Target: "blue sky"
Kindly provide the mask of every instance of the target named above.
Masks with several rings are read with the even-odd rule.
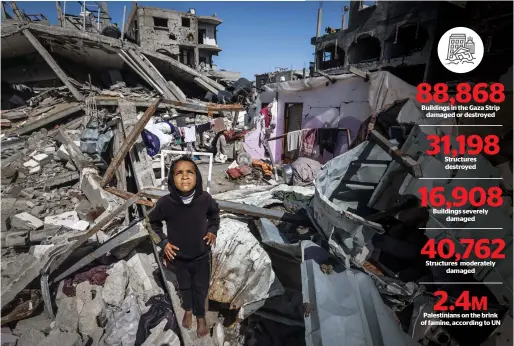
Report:
[[[190,8],[195,8],[198,15],[210,15],[215,14],[224,21],[218,28],[218,44],[223,50],[214,60],[219,69],[223,69],[241,72],[243,77],[253,80],[255,74],[268,72],[277,67],[300,69],[304,67],[308,68],[309,62],[313,60],[314,47],[310,43],[310,39],[316,35],[317,12],[320,2],[316,1],[299,2],[295,1],[251,2],[189,1],[185,2],[165,1],[138,1],[138,5],[168,8],[185,12]],[[57,23],[56,5],[54,1],[29,1],[25,2],[17,1],[18,7],[28,14],[42,13],[53,23]],[[323,12],[322,33],[327,26],[335,28],[341,28],[342,7],[349,2],[340,2],[328,1],[322,3]],[[127,6],[127,16],[134,3],[127,1],[108,1],[109,14],[121,29],[123,13],[123,6]],[[80,13],[80,6],[77,1],[66,1],[66,12],[76,14]],[[89,4],[94,2],[85,2]]]

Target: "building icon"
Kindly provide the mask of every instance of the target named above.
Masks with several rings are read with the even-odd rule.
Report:
[[[451,34],[449,41],[447,59],[452,60],[454,57],[455,52],[460,48],[465,46],[466,36],[465,34]],[[473,51],[474,49],[474,42],[473,44]]]
[[[470,35],[467,39],[465,46],[465,48],[469,49],[469,52],[472,54],[476,53],[475,52],[475,42],[474,44],[473,39]]]

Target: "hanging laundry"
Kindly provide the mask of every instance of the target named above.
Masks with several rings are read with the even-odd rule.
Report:
[[[266,107],[261,109],[260,114],[262,114],[264,117],[264,123],[266,128],[268,128],[271,122],[271,117],[268,106]]]
[[[196,130],[195,126],[188,126],[190,127],[185,127],[183,128],[184,134],[184,142],[187,143],[195,142],[196,140]]]
[[[314,149],[316,141],[317,129],[305,129],[303,130],[302,131],[302,140],[301,149],[302,155],[307,156],[311,156],[315,154]]]
[[[320,155],[322,156],[325,150],[333,154],[335,151],[336,144],[339,131],[338,129],[320,128],[317,132],[318,143],[320,148]]]
[[[287,147],[288,151],[293,151],[299,149],[302,130],[297,130],[299,131],[293,131],[288,133],[287,136]]]
[[[219,118],[214,119],[214,132],[217,133],[221,132],[226,130],[224,119],[223,117],[219,117]]]

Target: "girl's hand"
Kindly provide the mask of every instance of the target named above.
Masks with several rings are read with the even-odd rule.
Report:
[[[206,236],[202,239],[207,240],[207,245],[212,246],[214,247],[216,242],[216,235],[210,232],[208,232]]]
[[[168,242],[165,247],[164,250],[165,255],[168,260],[174,259],[176,255],[175,249],[177,252],[179,249],[179,248],[169,242]]]

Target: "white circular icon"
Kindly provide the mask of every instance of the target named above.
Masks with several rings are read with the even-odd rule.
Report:
[[[441,38],[438,44],[438,55],[441,62],[447,69],[455,73],[466,73],[471,71],[479,65],[484,55],[484,45],[479,35],[471,29],[464,27],[457,27],[447,31]]]

